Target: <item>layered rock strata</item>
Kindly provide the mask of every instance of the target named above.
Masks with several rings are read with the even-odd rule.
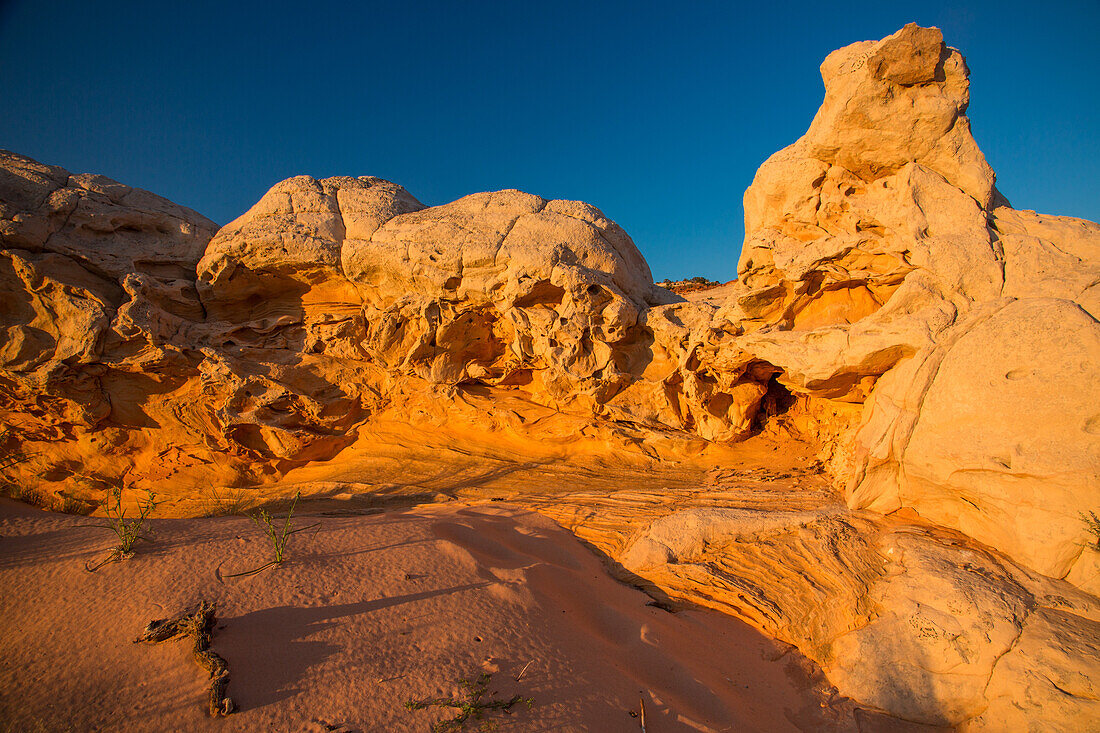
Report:
[[[791,389],[865,403],[858,432],[845,444],[851,453],[835,471],[852,507],[887,512],[910,506],[932,522],[958,529],[1048,575],[1065,578],[1077,563],[1093,564],[1079,513],[1095,503],[1100,479],[1100,436],[1095,426],[1100,398],[1100,337],[1095,300],[1100,279],[1100,227],[1090,221],[1013,211],[996,189],[994,175],[971,136],[967,119],[968,77],[963,56],[943,44],[939,31],[909,26],[883,41],[858,43],[832,53],[821,66],[827,97],[805,136],[764,163],[745,196],[746,240],[738,270],[743,290],[726,304],[726,316],[755,329],[737,345],[782,368]]]
[[[827,670],[830,681],[848,696],[907,720],[974,731],[1025,730],[1087,730],[1100,713],[1095,679],[1100,665],[1100,604],[1096,597],[1022,567],[960,533],[918,521],[847,509],[819,476],[796,472],[775,476],[716,470],[699,489],[635,490],[592,494],[570,493],[530,497],[531,504],[613,559],[622,579],[744,618],[769,634],[792,644]]]
[[[583,454],[625,473],[671,461],[698,465],[725,456],[718,447],[766,431],[777,443],[812,440],[831,481],[797,503],[774,497],[748,507],[730,491],[707,491],[709,502],[616,519],[594,494],[570,504],[528,497],[652,588],[736,613],[816,659],[848,696],[916,722],[990,729],[1021,717],[1070,731],[1097,716],[1099,555],[1080,513],[1096,510],[1100,473],[1100,225],[1010,208],[969,130],[969,70],[937,30],[910,25],[886,39],[855,44],[832,53],[821,66],[826,98],[804,136],[763,163],[744,198],[746,235],[736,283],[683,299],[654,285],[646,262],[625,232],[591,205],[501,190],[427,208],[399,185],[375,178],[291,178],[276,185],[245,215],[221,229],[186,208],[99,176],[73,174],[11,153],[0,153],[0,445],[13,492],[74,511],[92,511],[112,486],[186,499],[219,487],[276,488],[295,475],[336,476],[352,451],[386,450],[383,433],[397,423],[425,435],[472,426],[523,470],[532,455],[568,462]]]

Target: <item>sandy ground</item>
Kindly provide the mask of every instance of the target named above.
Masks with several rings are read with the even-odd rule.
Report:
[[[0,731],[423,731],[451,715],[438,709],[408,712],[404,701],[458,694],[458,680],[492,672],[491,691],[504,698],[519,694],[533,698],[534,706],[491,716],[501,731],[640,731],[639,702],[644,700],[648,732],[890,729],[835,701],[797,654],[732,618],[707,610],[662,611],[644,593],[612,580],[596,556],[548,518],[502,503],[432,505],[362,512],[334,502],[301,506],[294,525],[322,522],[319,528],[293,535],[285,564],[248,578],[223,577],[265,563],[271,550],[254,523],[242,516],[154,520],[155,541],[140,545],[135,557],[89,574],[83,565],[106,554],[114,537],[85,518],[49,513],[7,500],[0,504]],[[226,719],[212,719],[205,712],[207,677],[193,660],[186,639],[151,645],[132,643],[149,620],[176,615],[202,599],[218,603],[218,620],[211,648],[230,663],[229,693],[239,710]]]

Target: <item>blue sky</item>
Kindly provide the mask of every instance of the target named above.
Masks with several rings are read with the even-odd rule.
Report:
[[[632,235],[658,279],[700,275],[722,280],[734,278],[743,232],[741,197],[760,162],[804,133],[824,94],[817,66],[832,49],[860,40],[882,38],[910,21],[943,28],[947,42],[963,51],[971,68],[973,130],[999,178],[999,186],[1016,207],[1100,220],[1100,6],[1099,2],[848,3],[533,3],[515,2],[361,3],[89,2],[0,1],[0,146],[78,172],[95,172],[154,191],[224,224],[247,209],[275,182],[291,175],[376,175],[401,183],[426,204],[440,204],[477,191],[517,188],[547,197],[585,200],[598,206]]]

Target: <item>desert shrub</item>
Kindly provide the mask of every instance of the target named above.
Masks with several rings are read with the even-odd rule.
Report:
[[[479,730],[485,731],[494,729],[496,725],[494,721],[483,721],[485,714],[497,710],[507,714],[514,705],[522,703],[529,708],[534,704],[534,699],[516,694],[507,700],[483,700],[491,680],[491,673],[482,673],[475,682],[465,679],[459,680],[459,686],[465,691],[465,698],[429,698],[416,701],[410,700],[405,702],[405,707],[411,711],[435,707],[452,708],[458,711],[454,718],[438,722],[432,726],[433,733],[454,733],[465,729],[466,723],[472,718],[480,722]]]
[[[152,535],[147,526],[147,521],[156,506],[155,494],[150,492],[146,500],[138,505],[138,516],[131,519],[127,517],[121,501],[122,491],[121,486],[115,486],[109,494],[105,506],[106,519],[91,526],[111,530],[119,541],[102,561],[94,564],[86,564],[86,569],[92,572],[111,562],[117,562],[133,557],[134,547],[140,540],[151,541]]]
[[[9,480],[6,475],[7,470],[27,461],[31,456],[23,452],[11,428],[0,429],[0,487],[7,496],[33,505],[42,506],[46,500],[45,496],[38,490],[23,486]]]
[[[296,505],[300,497],[300,491],[295,496],[286,516],[281,522],[275,517],[262,508],[250,517],[259,526],[271,544],[273,552],[273,559],[260,567],[238,573],[231,574],[224,577],[244,577],[254,575],[270,568],[280,566],[284,562],[287,545],[291,536],[299,532],[321,526],[319,522],[305,527],[291,528],[291,521]]]

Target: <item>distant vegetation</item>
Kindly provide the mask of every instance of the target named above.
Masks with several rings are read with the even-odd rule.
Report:
[[[712,288],[724,284],[720,282],[711,280],[704,277],[698,276],[684,280],[674,281],[667,279],[657,282],[658,286],[662,287],[678,294]]]

